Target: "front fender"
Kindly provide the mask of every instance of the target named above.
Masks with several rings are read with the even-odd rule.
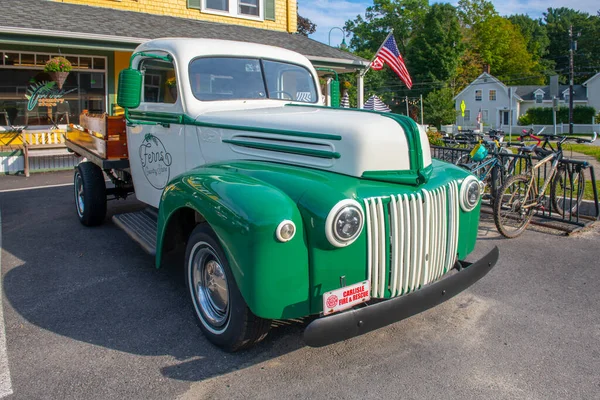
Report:
[[[301,215],[294,201],[279,189],[258,179],[216,167],[197,168],[179,176],[166,187],[161,198],[158,222],[158,235],[156,262],[160,265],[162,247],[166,228],[170,219],[176,211],[183,207],[192,208],[202,216],[215,232],[227,257],[236,282],[248,306],[255,315],[269,319],[299,317],[309,314],[309,274],[308,255]],[[282,243],[277,240],[275,234],[276,227],[285,219],[295,222],[296,234],[290,242]]]

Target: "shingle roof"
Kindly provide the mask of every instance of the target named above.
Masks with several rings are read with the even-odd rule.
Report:
[[[551,100],[550,91],[550,86],[525,85],[525,86],[512,87],[516,89],[516,94],[520,96],[524,100],[535,100],[535,96],[534,92],[538,89],[542,89],[545,93],[543,99],[546,100]],[[574,93],[573,100],[580,100],[584,101],[587,100],[587,93],[586,88],[581,85],[574,85]],[[559,85],[558,92],[558,97],[562,98],[562,92],[569,89],[569,85]]]
[[[285,48],[302,54],[308,57],[319,57],[363,63],[367,63],[367,60],[332,47],[298,34],[203,21],[135,12],[42,0],[2,0],[2,11],[0,15],[0,38],[3,29],[12,27],[33,30],[45,30],[52,29],[77,33],[151,39],[169,37],[212,38],[264,44]]]

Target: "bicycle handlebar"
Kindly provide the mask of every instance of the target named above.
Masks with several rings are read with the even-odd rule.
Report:
[[[589,139],[585,138],[569,136],[556,136],[557,138],[561,138],[561,139],[559,143],[563,143],[566,141],[570,140],[574,141],[578,143],[590,143],[594,142],[597,138],[597,133],[593,132],[592,138]]]
[[[529,137],[537,142],[537,146],[539,146],[541,144],[542,140],[541,138],[533,134],[533,129],[528,129],[530,130],[524,130],[522,131],[523,133],[519,135],[519,141],[523,141],[525,139],[523,138]],[[541,132],[544,130],[542,129],[540,132]]]

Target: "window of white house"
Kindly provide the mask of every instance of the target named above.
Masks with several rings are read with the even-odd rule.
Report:
[[[464,121],[470,121],[470,110],[465,110],[464,115]]]
[[[488,117],[489,115],[488,110],[482,110],[482,122],[487,123],[488,121]]]
[[[567,93],[564,94],[564,99],[565,103],[569,103],[569,94]]]
[[[539,93],[535,95],[536,104],[537,103],[542,103],[543,101],[543,94],[542,94]]]
[[[496,101],[496,90],[489,90],[489,100],[492,101]]]
[[[482,90],[475,90],[475,100],[478,101],[482,101]]]

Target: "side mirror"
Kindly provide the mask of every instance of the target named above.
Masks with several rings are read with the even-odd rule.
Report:
[[[339,108],[340,106],[340,84],[338,80],[332,80],[330,84],[330,85],[331,107],[335,108]]]
[[[117,104],[121,107],[126,108],[136,108],[140,105],[142,84],[142,73],[138,70],[130,68],[121,71],[119,75]]]

